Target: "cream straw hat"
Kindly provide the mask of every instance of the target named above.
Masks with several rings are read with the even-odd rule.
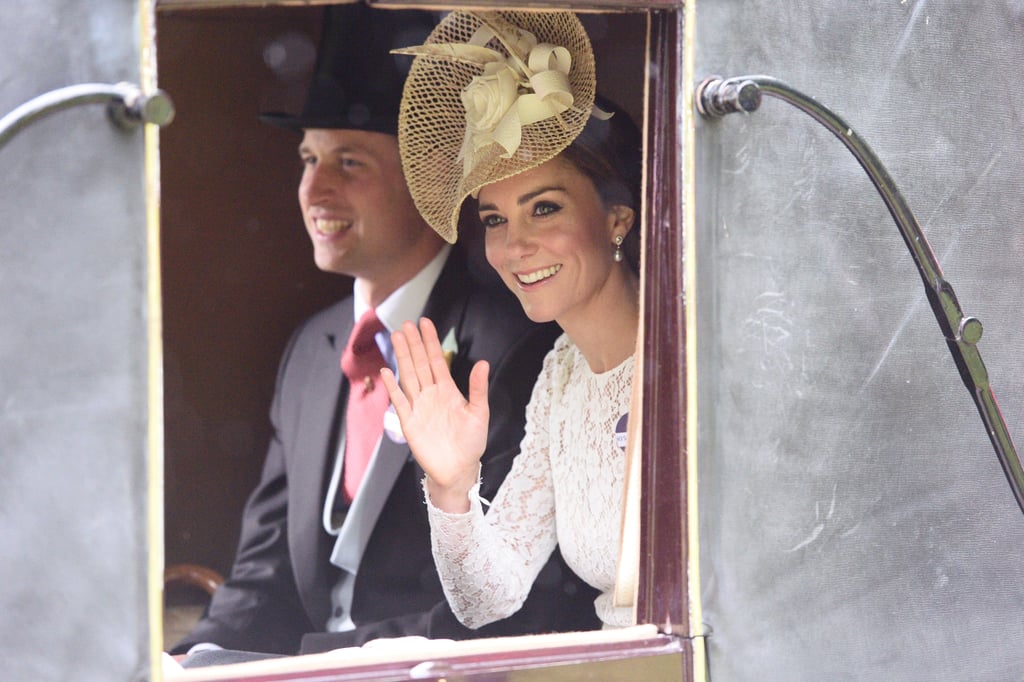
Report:
[[[485,185],[519,174],[554,158],[580,134],[591,114],[607,116],[594,107],[596,83],[594,58],[589,39],[579,19],[572,12],[482,11],[454,11],[441,21],[422,45],[393,51],[416,56],[405,83],[399,114],[398,138],[405,177],[416,206],[427,222],[448,242],[455,243],[460,210],[464,200]]]

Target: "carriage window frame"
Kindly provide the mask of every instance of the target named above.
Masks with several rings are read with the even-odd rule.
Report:
[[[640,465],[640,497],[636,509],[639,533],[634,545],[638,562],[636,603],[637,623],[655,624],[664,636],[674,641],[683,660],[684,679],[694,679],[701,666],[694,666],[694,642],[699,662],[702,650],[696,553],[695,400],[695,373],[693,327],[694,269],[691,264],[693,249],[693,111],[684,104],[692,101],[693,65],[693,7],[678,0],[591,0],[587,2],[530,2],[530,9],[570,9],[582,12],[643,12],[648,17],[643,112],[645,151],[641,284],[642,325],[637,366],[641,406],[638,434]],[[255,7],[324,5],[329,2],[246,0],[155,0],[156,12]],[[412,0],[390,0],[367,4],[395,10],[427,7],[431,9],[483,8],[489,9],[513,7],[515,3]],[[609,658],[609,650],[576,651],[579,663]],[[643,655],[643,648],[626,647],[619,653],[626,657]]]

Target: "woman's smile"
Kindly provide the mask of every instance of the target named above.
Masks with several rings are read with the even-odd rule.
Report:
[[[527,286],[532,285],[551,278],[561,270],[562,266],[560,263],[552,266],[528,272],[515,273],[515,275],[521,285]]]

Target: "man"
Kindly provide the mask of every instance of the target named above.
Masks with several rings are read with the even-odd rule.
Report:
[[[458,638],[597,628],[591,589],[577,579],[556,555],[542,573],[524,607],[513,617],[474,632],[461,626],[448,608],[433,563],[421,483],[422,475],[397,429],[381,427],[388,415],[367,418],[350,414],[383,389],[374,369],[360,370],[349,381],[341,369],[362,349],[393,365],[388,334],[405,320],[429,316],[445,338],[453,375],[464,391],[472,364],[483,358],[491,364],[491,425],[482,468],[482,497],[492,497],[509,469],[523,433],[524,410],[543,357],[559,330],[530,323],[508,293],[481,285],[471,274],[461,248],[446,245],[417,213],[402,176],[396,133],[403,75],[390,48],[422,43],[434,22],[428,13],[375,10],[357,4],[327,8],[318,66],[301,116],[266,114],[262,120],[303,133],[299,151],[304,167],[297,195],[318,268],[354,278],[353,295],[310,318],[294,333],[281,362],[271,414],[274,431],[260,481],[246,505],[238,550],[230,576],[215,594],[204,617],[171,653],[210,648],[289,654],[360,645],[371,639],[411,635]],[[383,323],[365,342],[350,344],[359,320],[375,316]],[[368,438],[369,446],[361,459],[356,446]]]

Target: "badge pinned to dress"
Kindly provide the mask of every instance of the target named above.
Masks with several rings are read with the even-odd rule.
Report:
[[[628,412],[620,417],[616,424],[614,432],[614,437],[615,445],[625,452],[627,446]]]

